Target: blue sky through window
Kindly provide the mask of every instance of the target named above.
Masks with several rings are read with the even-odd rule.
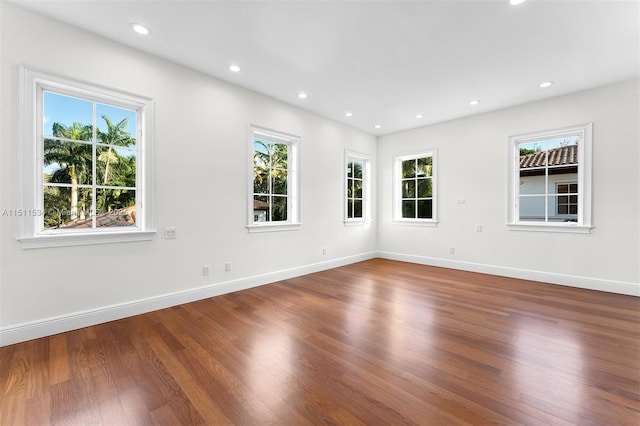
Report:
[[[59,94],[47,91],[44,91],[43,95],[44,99],[43,104],[43,129],[45,137],[53,136],[53,123],[60,123],[66,127],[70,127],[74,123],[78,122],[84,125],[91,125],[93,122],[93,102],[88,100]],[[125,129],[132,137],[136,138],[137,134],[136,128],[137,124],[136,115],[135,111],[100,103],[96,103],[96,122],[98,130],[105,133],[107,129],[106,121],[101,117],[104,115],[108,116],[112,123],[116,125],[126,118],[129,120]],[[136,151],[135,146],[131,146],[131,149],[121,147],[114,149],[118,154],[127,157],[136,157]],[[54,163],[45,167],[45,173],[50,174],[60,167],[58,164]]]
[[[93,122],[92,116],[93,112],[92,102],[86,100],[45,91],[44,94],[44,102],[43,123],[45,136],[52,136],[52,129],[53,123],[60,123],[67,127],[76,122],[89,125]],[[115,125],[127,117],[129,120],[126,130],[131,136],[136,137],[136,115],[135,111],[98,103],[97,102],[96,111],[97,115],[96,119],[99,131],[106,131],[107,127],[105,122],[102,118],[103,115],[107,115]]]

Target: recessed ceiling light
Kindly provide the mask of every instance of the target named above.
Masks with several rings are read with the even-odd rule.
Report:
[[[378,124],[373,127],[376,129],[380,129],[382,126]]]
[[[479,104],[480,104],[480,100],[476,100],[478,99],[474,100],[473,100],[469,102],[470,107],[471,106],[475,106]]]
[[[422,114],[417,114],[416,117],[418,119],[420,119],[424,117],[424,115]]]
[[[346,112],[345,115],[347,117],[352,117],[353,113],[352,115],[352,112]]]
[[[299,98],[302,99],[306,99],[308,95],[307,94],[306,92],[299,92],[298,95]]]
[[[551,86],[555,83],[552,81],[545,81],[539,84],[540,89],[541,88],[546,88]]]
[[[522,3],[527,0],[510,0],[510,4],[513,5],[517,5]]]
[[[240,72],[240,66],[239,66],[236,64],[232,64],[230,65],[229,65],[228,69],[232,72],[236,73]]]
[[[141,35],[149,35],[152,33],[151,32],[149,28],[141,24],[135,23],[131,23],[131,28],[137,33]]]

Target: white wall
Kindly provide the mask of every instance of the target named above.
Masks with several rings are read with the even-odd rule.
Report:
[[[613,85],[439,124],[382,137],[378,140],[379,204],[378,250],[387,257],[563,283],[588,283],[595,288],[639,294],[640,270],[639,163],[639,81],[630,81]],[[593,121],[593,229],[591,234],[564,234],[540,232],[506,231],[508,178],[507,136],[581,124]],[[391,224],[392,187],[392,155],[433,147],[438,149],[438,166],[439,225],[434,228],[426,228]],[[481,234],[475,231],[476,224],[483,225]],[[455,254],[449,255],[449,247],[455,247]],[[456,203],[459,197],[467,201],[463,204]]]
[[[216,283],[248,279],[265,274],[302,268],[324,262],[329,266],[375,250],[375,227],[345,227],[343,223],[343,177],[345,149],[366,153],[375,161],[376,149],[375,137],[305,111],[37,15],[1,1],[1,118],[2,122],[0,155],[1,209],[19,208],[20,145],[19,140],[19,64],[26,64],[48,71],[152,97],[156,104],[154,179],[155,223],[159,231],[168,226],[177,226],[177,240],[164,240],[161,231],[152,242],[26,250],[21,249],[18,242],[20,223],[16,217],[0,217],[1,244],[0,326],[6,329],[18,325],[191,290]],[[247,137],[250,123],[301,136],[301,154],[302,230],[251,235],[246,230],[248,158]],[[202,277],[203,264],[212,265],[211,277]],[[232,272],[224,272],[223,263],[232,262]]]

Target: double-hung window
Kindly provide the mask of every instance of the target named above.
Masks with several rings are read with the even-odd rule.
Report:
[[[436,150],[430,150],[419,153],[394,157],[394,222],[402,224],[409,224],[433,226],[437,224],[436,216],[437,210],[436,187]]]
[[[250,128],[249,149],[251,153],[250,166],[250,182],[248,206],[248,226],[249,232],[288,230],[296,229],[300,227],[298,170],[299,146],[300,137],[253,126]]]
[[[347,150],[346,155],[345,184],[345,224],[359,224],[371,220],[371,199],[370,176],[371,172],[370,157],[366,155],[353,152]]]
[[[589,233],[591,228],[591,154],[592,124],[518,135],[509,137],[510,159],[510,175],[508,228],[514,230],[553,231],[560,232]]]
[[[24,248],[30,248],[146,240],[153,237],[151,218],[150,139],[153,115],[153,101],[148,98],[23,67],[22,71],[23,95],[23,194],[24,218],[23,234],[20,240]]]

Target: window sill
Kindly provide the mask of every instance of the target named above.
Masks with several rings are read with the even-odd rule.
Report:
[[[60,247],[103,244],[148,241],[152,240],[156,233],[155,229],[154,231],[114,232],[74,233],[75,234],[55,234],[24,237],[17,238],[23,249],[30,249]]]
[[[344,225],[347,226],[363,226],[370,222],[371,221],[369,221],[365,219],[345,219],[344,221]]]
[[[528,224],[518,223],[507,224],[507,230],[512,231],[548,232],[564,233],[585,234],[590,233],[593,228],[592,226],[588,226],[562,223],[560,224],[548,224],[544,223],[536,224],[532,223]]]
[[[436,227],[438,223],[436,220],[426,219],[405,219],[403,220],[397,219],[392,222],[394,225],[417,226],[432,227]]]
[[[284,223],[282,224],[256,224],[248,225],[247,228],[249,233],[273,232],[297,230],[301,228],[302,223]]]

